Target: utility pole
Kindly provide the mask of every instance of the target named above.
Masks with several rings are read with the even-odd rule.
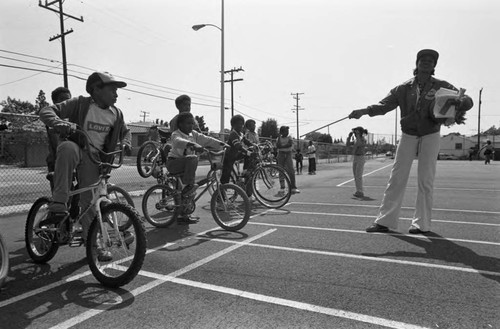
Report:
[[[64,16],[83,22],[83,15],[79,18],[73,16],[63,12],[63,0],[56,0],[48,2],[49,1],[45,0],[45,4],[43,6],[41,0],[39,0],[39,7],[41,7],[59,14],[60,24],[60,34],[49,38],[49,41],[52,41],[61,38],[62,54],[63,65],[63,69],[64,87],[68,89],[68,80],[67,67],[66,54],[65,35],[73,32],[73,28],[67,31],[64,31]],[[56,9],[49,7],[55,4],[58,4],[58,8]]]
[[[478,130],[477,134],[478,136],[478,140],[477,147],[478,145],[477,152],[477,159],[479,159],[480,141],[480,130],[481,112],[481,107],[482,99],[481,101],[483,87],[481,88],[479,92],[479,98],[478,115]]]
[[[141,111],[142,114],[141,115],[142,119],[143,117],[143,122],[145,122],[146,117],[149,116],[150,113],[145,111]]]
[[[296,101],[295,109],[293,109],[291,110],[296,112],[296,122],[297,128],[296,126],[297,134],[297,149],[300,149],[299,124],[299,111],[304,109],[299,107],[299,95],[305,94],[303,93],[291,93],[291,94]]]
[[[224,80],[224,82],[231,82],[231,117],[234,116],[234,99],[233,82],[237,81],[241,81],[244,79],[234,79],[233,76],[234,72],[244,71],[241,66],[238,69],[234,68],[230,70],[224,71],[224,73],[230,73],[231,75],[231,79],[229,80]]]

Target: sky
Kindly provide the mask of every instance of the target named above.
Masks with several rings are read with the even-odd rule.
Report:
[[[443,135],[453,132],[469,135],[476,134],[478,129],[479,92],[482,87],[481,130],[500,125],[500,44],[497,39],[500,28],[500,0],[224,0],[225,70],[241,67],[244,71],[235,73],[234,92],[234,112],[256,120],[258,125],[269,118],[277,119],[278,125],[289,125],[292,137],[297,135],[296,101],[292,94],[299,93],[299,136],[348,116],[351,111],[377,103],[394,87],[412,77],[417,52],[424,48],[435,48],[440,54],[435,77],[449,82],[458,88],[465,88],[475,102],[474,108],[468,112],[466,124],[442,128]],[[68,0],[63,3],[64,12],[76,17],[83,16],[84,23],[67,17],[64,23],[66,30],[73,29],[66,37],[66,47],[70,89],[74,96],[85,95],[85,80],[94,70],[107,71],[129,84],[127,88],[119,91],[117,106],[123,110],[127,122],[148,121],[156,119],[170,120],[177,112],[173,99],[182,94],[192,96],[192,113],[203,117],[211,131],[220,131],[220,75],[221,33],[217,28],[208,26],[198,31],[191,29],[195,24],[212,24],[221,27],[221,0]],[[63,85],[61,39],[49,42],[49,38],[60,33],[58,14],[40,7],[37,0],[1,0],[0,8],[0,101],[9,97],[34,102],[40,89],[48,95],[57,87]],[[351,128],[361,125],[376,136],[388,138],[400,130],[394,111],[382,116],[341,121],[318,131],[331,134],[334,139],[345,139]],[[225,83],[225,107],[231,107],[231,84]],[[230,109],[225,111],[225,127],[229,128]]]

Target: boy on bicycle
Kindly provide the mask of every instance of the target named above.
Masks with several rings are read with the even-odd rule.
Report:
[[[46,220],[41,222],[39,226],[57,225],[68,216],[67,204],[73,177],[73,172],[77,168],[79,188],[83,188],[99,181],[99,166],[93,163],[86,152],[82,150],[79,138],[71,135],[73,125],[77,124],[89,135],[91,144],[108,153],[115,150],[119,141],[125,144],[126,150],[130,150],[130,132],[125,123],[121,110],[114,106],[117,100],[117,89],[127,86],[125,82],[115,80],[113,76],[106,72],[94,72],[88,78],[86,84],[86,90],[91,97],[80,96],[42,109],[39,114],[42,122],[49,127],[53,128],[59,135],[68,136],[68,140],[62,141],[57,148],[54,176],[54,188],[52,194],[52,201],[48,208],[49,212]],[[88,211],[81,220],[82,228],[82,237],[85,243],[89,227],[95,215],[92,211]],[[90,205],[92,198],[91,190],[81,194],[80,201],[81,209],[86,210]],[[110,253],[100,249],[103,254],[99,255],[100,261],[109,261],[113,258]]]
[[[231,127],[232,129],[228,137],[227,145],[228,144],[231,146],[226,150],[221,177],[221,184],[229,183],[233,166],[236,160],[243,159],[245,155],[249,153],[249,152],[245,146],[253,146],[254,144],[249,141],[244,137],[243,133],[243,129],[245,122],[244,117],[240,115],[234,115],[231,119]]]
[[[171,137],[172,141],[172,147],[168,154],[166,165],[168,171],[173,174],[182,173],[181,183],[182,185],[182,196],[187,197],[194,193],[199,186],[195,183],[195,176],[198,163],[198,157],[195,152],[202,152],[204,147],[208,147],[216,149],[220,149],[223,143],[217,139],[201,134],[194,130],[195,122],[193,115],[189,112],[181,112],[177,117],[177,123],[178,129],[173,132]],[[188,215],[181,215],[176,220],[181,223],[195,223],[198,221],[190,218]]]

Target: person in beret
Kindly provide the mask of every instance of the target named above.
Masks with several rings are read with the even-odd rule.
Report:
[[[365,108],[352,111],[348,118],[358,119],[364,115],[374,116],[383,115],[399,107],[401,116],[400,124],[402,132],[388,184],[385,191],[378,215],[374,223],[365,230],[369,232],[387,232],[391,229],[397,229],[400,211],[413,160],[418,158],[418,188],[414,214],[409,230],[410,234],[425,234],[431,230],[431,215],[433,204],[433,185],[436,172],[436,165],[440,144],[440,126],[446,122],[441,119],[436,119],[433,114],[436,93],[440,88],[444,88],[458,91],[456,87],[448,82],[434,77],[436,67],[439,57],[439,53],[432,49],[423,49],[418,52],[416,58],[416,67],[413,72],[412,78],[391,90],[387,96],[378,103]],[[468,96],[464,95],[452,101],[456,108],[455,123],[462,124],[465,120],[465,112],[472,108],[473,104],[472,99]]]

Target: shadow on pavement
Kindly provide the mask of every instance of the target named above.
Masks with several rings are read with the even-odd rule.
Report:
[[[426,251],[421,252],[398,251],[381,254],[363,253],[364,256],[377,257],[415,257],[440,260],[451,263],[459,263],[479,271],[478,273],[487,278],[500,283],[500,259],[487,256],[482,256],[470,249],[453,242],[436,233],[431,232],[424,235],[430,239],[428,240],[401,234],[390,234],[390,236],[422,248]]]

